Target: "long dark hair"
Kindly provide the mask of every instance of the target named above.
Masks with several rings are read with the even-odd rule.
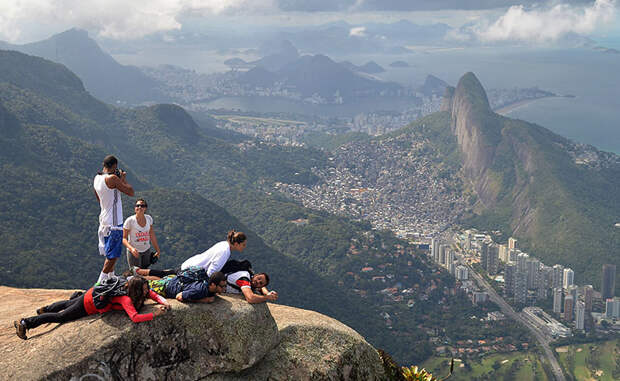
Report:
[[[137,312],[141,307],[142,307],[146,298],[143,291],[145,283],[148,286],[148,281],[144,278],[140,276],[133,276],[127,283],[127,294],[130,298]]]
[[[227,240],[231,245],[236,244],[240,244],[246,241],[247,237],[246,236],[243,232],[237,232],[234,230],[232,230],[228,232],[227,236]]]

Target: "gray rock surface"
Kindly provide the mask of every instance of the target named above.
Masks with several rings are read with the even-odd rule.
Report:
[[[72,290],[19,289],[0,286],[0,379],[23,380],[55,379],[62,380],[113,380],[128,379],[151,380],[267,380],[366,380],[383,379],[383,371],[377,351],[352,329],[335,320],[315,312],[277,305],[257,304],[251,305],[238,296],[220,296],[211,304],[184,304],[170,299],[173,310],[149,322],[133,324],[122,311],[86,317],[63,325],[49,324],[28,331],[28,341],[21,340],[14,333],[13,320],[35,314],[36,308],[68,297]],[[147,304],[140,312],[154,311],[154,305]]]

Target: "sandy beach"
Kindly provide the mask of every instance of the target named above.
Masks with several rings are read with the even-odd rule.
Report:
[[[501,107],[501,108],[494,110],[497,114],[504,115],[510,114],[511,112],[531,103],[544,99],[557,97],[559,96],[548,96],[544,97],[528,99],[527,99],[506,105]]]

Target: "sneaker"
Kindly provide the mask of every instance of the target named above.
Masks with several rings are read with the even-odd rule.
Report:
[[[20,338],[27,341],[27,337],[26,333],[27,329],[24,321],[23,319],[18,322],[19,321],[14,321],[14,325],[16,329],[16,335]]]
[[[45,309],[45,305],[44,307],[41,307],[36,310],[36,314],[39,315],[44,314],[42,313],[46,313]]]

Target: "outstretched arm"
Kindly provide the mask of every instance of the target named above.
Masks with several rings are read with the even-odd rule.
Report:
[[[159,304],[163,305],[167,309],[171,309],[171,306],[166,299],[152,290],[150,290],[149,293],[149,298],[153,300]]]
[[[253,293],[251,288],[249,287],[242,287],[241,291],[243,294],[247,302],[251,304],[260,303],[269,301],[273,301],[277,300],[277,295],[272,293],[273,294],[261,295],[257,295]]]
[[[181,302],[186,302],[205,303],[211,303],[215,301],[215,297],[213,296],[209,296],[201,299],[191,300],[184,300],[182,296],[182,292],[176,295],[176,299]]]

